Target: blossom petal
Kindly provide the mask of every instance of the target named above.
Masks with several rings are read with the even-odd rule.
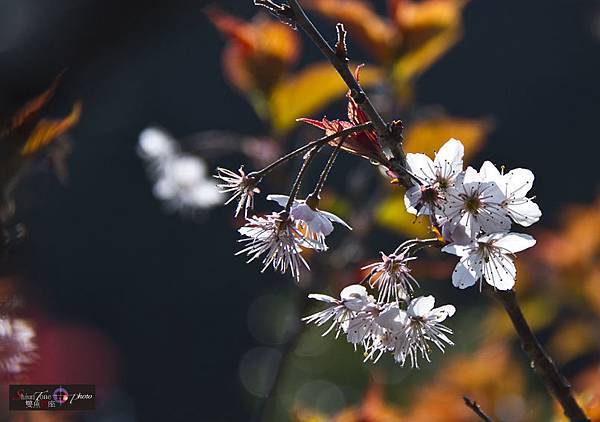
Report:
[[[330,220],[319,212],[315,212],[315,214],[312,220],[308,221],[305,220],[307,224],[312,231],[316,233],[320,233],[325,236],[328,236],[334,229],[333,225]]]
[[[346,307],[351,310],[356,311],[361,311],[368,303],[368,294],[366,289],[364,286],[355,284],[346,287],[340,292],[340,297]]]
[[[493,163],[489,161],[485,161],[481,167],[479,173],[483,180],[487,182],[494,182],[498,184],[501,189],[505,183],[501,183],[503,176],[497,168]]]
[[[475,238],[478,234],[482,227],[482,221],[478,218],[472,214],[467,212],[459,219],[459,224],[464,227],[465,234],[470,238]]]
[[[525,196],[533,186],[534,179],[534,175],[532,171],[528,169],[517,168],[508,172],[505,176],[505,181],[507,190],[509,194],[515,197],[525,197]]]
[[[393,332],[397,332],[403,329],[406,324],[407,320],[407,315],[405,311],[399,309],[397,305],[392,305],[383,311],[376,317],[375,322],[382,327],[392,331]]]
[[[404,197],[404,201],[407,212],[416,215],[418,211],[416,207],[420,200],[422,195],[421,190],[419,186],[413,186],[407,190]]]
[[[514,201],[508,204],[506,207],[510,216],[516,223],[525,227],[530,226],[539,220],[542,214],[542,213],[538,205],[528,198]]]
[[[364,341],[369,331],[370,326],[369,321],[365,318],[360,316],[350,320],[348,325],[345,330],[347,333],[347,341],[352,344],[358,344]]]
[[[320,210],[319,211],[320,213],[327,217],[330,221],[341,224],[351,230],[352,230],[352,227],[338,216],[332,213]]]
[[[479,278],[478,272],[474,266],[468,264],[469,261],[474,261],[469,257],[467,257],[462,259],[456,266],[453,272],[452,277],[452,282],[454,286],[463,289],[467,288],[474,285]]]
[[[280,206],[285,207],[289,198],[289,196],[285,195],[275,194],[271,194],[267,196],[267,200],[269,200],[277,202]]]
[[[322,294],[310,294],[309,293],[308,298],[320,301],[331,304],[338,304],[339,300],[330,296]]]
[[[495,241],[493,245],[504,249],[512,253],[516,253],[522,251],[531,247],[536,244],[536,240],[531,236],[526,234],[514,233],[508,233],[499,239]]]
[[[481,183],[481,178],[478,172],[473,168],[469,166],[464,172],[464,175],[462,180],[462,184],[464,185],[468,185],[474,183]]]
[[[454,243],[442,247],[444,248],[440,249],[444,252],[462,257],[468,255],[470,250],[472,246],[470,245],[465,245]]]
[[[512,259],[505,255],[501,255],[498,257],[491,258],[484,266],[484,276],[488,284],[489,284],[499,290],[509,290],[515,285],[516,272],[516,268]]]
[[[421,181],[427,183],[435,181],[434,164],[432,160],[427,155],[420,153],[408,153],[406,156],[406,160],[409,168],[413,175]]]
[[[458,175],[462,170],[463,165],[464,147],[462,143],[457,139],[451,138],[442,146],[436,155],[434,161],[434,165],[441,170],[442,175],[449,178]]]
[[[407,311],[409,315],[417,317],[426,317],[433,308],[435,304],[435,299],[432,295],[415,298],[411,301],[408,307]]]
[[[452,305],[448,304],[434,309],[430,312],[430,316],[429,319],[436,322],[440,322],[444,321],[448,317],[452,317],[456,311],[456,308]]]

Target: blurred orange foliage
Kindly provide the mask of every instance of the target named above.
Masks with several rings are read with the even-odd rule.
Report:
[[[247,22],[226,13],[217,8],[211,8],[206,12],[213,25],[227,38],[228,43],[223,52],[223,64],[226,75],[230,83],[243,92],[252,94],[257,92],[268,96],[275,85],[290,69],[297,62],[300,52],[301,46],[298,34],[288,26],[283,25],[279,22],[268,18],[262,14],[258,14],[252,21]]]

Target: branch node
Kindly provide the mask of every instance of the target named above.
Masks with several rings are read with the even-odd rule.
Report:
[[[482,410],[480,405],[475,401],[466,396],[463,396],[463,398],[465,405],[471,409],[480,419],[486,422],[493,422],[493,420]]]
[[[254,5],[265,8],[266,10],[283,23],[293,28],[293,29],[297,29],[294,12],[290,6],[286,4],[279,4],[271,0],[254,0]]]
[[[343,61],[347,63],[349,62],[348,56],[347,41],[347,31],[342,23],[337,23],[336,25],[337,37],[337,41],[335,45],[335,53],[338,58]]]

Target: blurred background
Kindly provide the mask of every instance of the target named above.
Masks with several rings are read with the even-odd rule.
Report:
[[[448,280],[454,260],[435,253],[429,258],[438,265],[414,269],[425,290],[460,310],[451,322],[457,346],[420,371],[401,368],[386,358],[375,366],[362,363],[362,354],[332,337],[320,338],[320,328],[299,329],[298,318],[317,308],[303,304],[306,288],[335,292],[358,279],[357,267],[420,230],[401,213],[401,191],[388,188],[370,164],[346,155],[333,174],[328,203],[364,235],[362,250],[347,252],[353,235],[338,229],[331,246],[353,256],[328,273],[324,261],[315,263],[318,279],[298,288],[290,277],[273,274],[232,255],[238,248],[232,207],[180,213],[154,197],[152,176],[137,149],[139,134],[149,126],[165,128],[184,150],[202,157],[210,173],[218,164],[233,169],[246,162],[249,170],[319,133],[293,124],[295,117],[345,117],[344,88],[323,74],[285,91],[234,73],[244,55],[235,57],[240,22],[227,20],[226,13],[248,22],[258,13],[251,1],[196,1],[0,0],[0,116],[4,119],[48,87],[59,73],[65,72],[43,115],[53,117],[67,116],[76,100],[83,104],[81,119],[64,137],[65,174],[58,178],[43,159],[22,179],[14,193],[17,220],[26,230],[0,264],[0,285],[6,296],[20,299],[12,313],[30,322],[36,333],[37,358],[23,375],[26,382],[95,383],[101,395],[98,412],[72,417],[105,421],[162,420],[184,421],[311,420],[474,420],[460,398],[468,393],[499,420],[549,420],[561,414],[547,398],[541,383],[531,374],[505,317],[495,303],[474,289],[459,293]],[[421,51],[430,30],[427,12],[419,22],[394,21],[383,1],[363,2],[399,33],[400,47],[383,46],[348,17],[351,60],[366,63],[365,82],[378,105],[407,124],[407,149],[429,153],[450,136],[462,138],[471,154],[467,159],[477,167],[487,158],[502,166],[531,168],[537,177],[533,192],[545,215],[531,231],[539,243],[520,263],[517,291],[523,296],[526,313],[553,356],[586,399],[598,406],[600,332],[600,271],[597,260],[600,227],[597,174],[597,127],[600,99],[600,2],[595,0],[509,1],[500,2],[439,0],[449,8],[432,19],[437,43]],[[267,40],[280,40],[282,71],[272,76],[289,81],[322,58],[305,37],[274,33]],[[324,1],[313,1],[311,12],[329,40],[334,38],[335,11]],[[378,184],[377,204],[360,213],[353,207]],[[304,104],[302,97],[315,90],[317,104]],[[274,182],[270,190],[282,194],[288,185]],[[273,209],[263,200],[260,210]],[[282,173],[291,178],[294,166]]]

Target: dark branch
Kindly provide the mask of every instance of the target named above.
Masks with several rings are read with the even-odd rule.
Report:
[[[560,404],[563,409],[565,416],[572,422],[587,422],[589,420],[574,398],[570,384],[560,372],[552,360],[542,347],[529,326],[517,301],[514,290],[503,291],[495,290],[490,290],[492,295],[500,301],[508,314],[517,333],[520,337],[522,348],[528,356],[532,367],[535,371],[542,379],[549,391]]]
[[[466,396],[463,396],[463,398],[465,405],[471,409],[480,419],[486,422],[493,422],[493,420],[484,412],[483,411],[478,403]]]
[[[406,171],[406,159],[402,144],[402,125],[397,123],[388,125],[375,108],[348,66],[347,60],[340,58],[337,53],[337,49],[333,49],[310,20],[297,0],[288,0],[288,6],[292,13],[291,18],[297,27],[301,28],[330,62],[349,88],[352,97],[365,113],[370,120],[381,141],[383,147],[389,151],[391,168],[397,175],[401,183],[407,187],[412,186],[411,178]]]
[[[296,29],[296,26],[293,19],[293,13],[289,5],[283,4],[278,4],[271,0],[254,0],[254,5],[265,8],[268,11],[282,22]]]

